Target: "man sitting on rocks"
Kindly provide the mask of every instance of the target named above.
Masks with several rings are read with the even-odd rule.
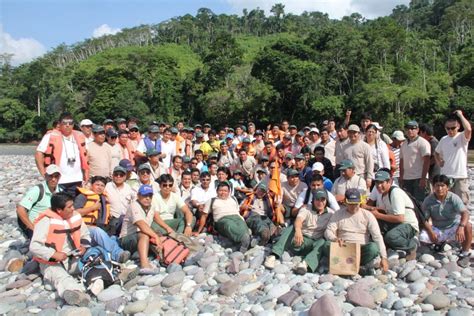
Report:
[[[30,249],[34,260],[40,263],[40,269],[45,281],[53,285],[58,292],[58,295],[65,300],[68,305],[88,306],[90,298],[85,292],[84,286],[75,278],[71,275],[79,273],[78,266],[78,260],[85,252],[85,246],[90,246],[90,237],[88,228],[83,222],[80,214],[74,211],[73,198],[67,194],[61,192],[59,193],[54,193],[51,199],[51,208],[40,214],[35,223]]]
[[[39,214],[47,209],[51,207],[51,198],[54,192],[58,192],[58,184],[61,174],[59,167],[55,165],[49,165],[45,171],[45,181],[29,189],[17,206],[18,225],[27,238],[31,239],[34,227],[33,223],[39,215]]]
[[[407,252],[406,261],[416,259],[416,251],[418,242],[417,237],[419,231],[417,218],[414,209],[414,204],[405,192],[397,186],[393,186],[390,174],[386,171],[378,171],[375,175],[376,188],[382,196],[376,206],[365,206],[375,217],[379,221],[379,225],[383,235],[386,246],[394,250],[401,250]]]
[[[359,176],[355,173],[353,161],[346,159],[340,162],[339,169],[342,175],[336,179],[332,188],[332,192],[335,196],[338,203],[343,203],[345,199],[345,193],[347,189],[353,188],[358,189],[362,192],[366,192],[367,188],[365,179]]]
[[[158,222],[158,211],[152,204],[154,192],[153,188],[149,185],[141,185],[138,191],[137,200],[132,203],[124,218],[120,238],[120,243],[123,248],[133,253],[138,250],[140,265],[140,274],[155,274],[159,273],[159,268],[149,262],[148,257],[150,242],[160,247],[161,243],[159,237],[151,227],[153,222]]]
[[[449,191],[450,179],[445,175],[436,175],[433,179],[433,193],[426,197],[422,205],[422,210],[426,217],[431,220],[424,223],[424,228],[420,235],[420,241],[424,243],[438,245],[437,249],[441,250],[445,243],[451,241],[456,241],[462,244],[462,250],[461,257],[470,258],[471,251],[470,249],[472,241],[472,225],[469,220],[470,215],[468,210],[458,195]]]
[[[298,170],[292,169],[287,169],[287,180],[281,184],[282,194],[279,199],[281,203],[278,207],[278,211],[280,212],[279,217],[277,217],[279,224],[284,224],[285,220],[291,218],[295,218],[299,210],[295,208],[295,204],[298,197],[301,193],[307,189],[307,185],[299,179],[300,174]]]
[[[299,210],[293,226],[286,228],[278,241],[272,248],[273,255],[268,257],[264,263],[265,267],[270,269],[274,268],[276,256],[281,257],[285,251],[291,251],[294,255],[299,255],[304,257],[303,261],[296,267],[296,273],[301,274],[305,274],[309,268],[310,272],[315,272],[319,264],[321,256],[321,251],[326,241],[324,239],[324,233],[329,222],[334,213],[332,209],[327,206],[327,195],[325,189],[317,189],[312,191],[312,201],[310,206],[305,206]]]
[[[235,243],[240,243],[240,252],[245,253],[248,249],[251,242],[251,238],[248,227],[241,215],[240,216],[239,205],[236,199],[230,195],[230,185],[226,182],[220,182],[217,187],[217,197],[211,199],[206,202],[202,212],[197,231],[193,235],[197,235],[202,232],[207,223],[208,216],[211,215],[213,216],[212,220],[214,229],[220,234]]]
[[[346,206],[343,207],[333,215],[327,227],[325,234],[326,239],[332,242],[337,242],[341,245],[346,242],[349,243],[356,243],[361,244],[361,265],[364,266],[368,264],[380,254],[381,258],[381,267],[385,273],[388,269],[387,253],[384,242],[376,219],[371,212],[360,207],[361,201],[361,195],[358,189],[348,189],[346,192]],[[329,252],[329,244],[324,251]]]
[[[277,228],[273,221],[276,215],[273,200],[267,193],[267,187],[265,183],[261,183],[256,187],[256,191],[247,197],[242,204],[240,208],[241,212],[246,220],[247,225],[251,230],[253,235],[256,235],[260,237],[260,245],[264,246],[268,243],[277,230]]]

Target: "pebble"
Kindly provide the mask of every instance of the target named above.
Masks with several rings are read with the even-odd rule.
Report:
[[[278,297],[277,302],[282,304],[286,306],[291,306],[292,304],[296,299],[299,295],[298,292],[291,290],[290,291]]]
[[[421,278],[422,276],[422,274],[420,270],[413,270],[407,275],[406,280],[410,282],[414,282]]]
[[[230,280],[221,285],[219,288],[219,293],[226,296],[231,296],[236,292],[240,285],[238,284],[240,283]]]
[[[472,309],[462,308],[453,308],[448,310],[447,316],[472,316],[473,314],[473,313]]]
[[[329,294],[324,294],[326,295],[321,296],[317,301],[313,303],[308,312],[308,316],[330,315],[333,316],[342,316],[343,314],[341,309],[339,305],[334,296]]]
[[[124,309],[123,312],[125,314],[134,314],[139,313],[143,311],[147,308],[148,301],[144,300],[140,300],[135,302],[127,304]]]
[[[284,284],[277,284],[271,288],[268,292],[268,296],[272,298],[277,298],[284,294],[290,290],[290,286],[288,284]]]
[[[97,296],[98,300],[102,302],[106,302],[123,296],[125,292],[121,289],[119,285],[113,285],[104,290]]]
[[[379,316],[379,314],[377,312],[370,309],[366,307],[355,307],[355,308],[351,310],[350,315],[353,316]]]
[[[376,305],[374,299],[369,293],[366,287],[355,284],[349,287],[347,293],[347,301],[357,306],[367,307],[372,309],[376,307]]]
[[[426,264],[429,264],[435,260],[434,256],[433,256],[430,254],[425,254],[421,255],[418,259],[421,263],[422,262]]]
[[[434,309],[438,310],[446,307],[450,304],[450,300],[446,295],[438,293],[434,293],[429,295],[424,299],[424,303],[433,305]]]
[[[182,271],[176,271],[178,272],[173,272],[169,274],[162,280],[161,285],[166,288],[169,288],[176,285],[180,284],[183,280],[185,276],[185,273]]]
[[[86,307],[74,307],[70,308],[64,309],[59,312],[59,316],[90,316],[92,315],[90,310]]]
[[[257,290],[258,289],[263,285],[261,282],[258,281],[253,283],[247,284],[245,285],[241,288],[240,293],[244,295],[252,292]]]

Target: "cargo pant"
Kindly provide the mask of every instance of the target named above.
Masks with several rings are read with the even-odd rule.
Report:
[[[417,231],[413,227],[413,226],[407,223],[393,224],[379,221],[379,225],[382,233],[384,237],[385,246],[394,250],[398,250],[409,251],[415,249],[417,243],[414,237],[417,235]]]
[[[275,226],[272,221],[268,216],[261,216],[257,214],[256,214],[249,216],[246,220],[247,225],[251,230],[253,235],[256,235],[262,237],[262,233],[267,229],[271,232],[275,230]]]
[[[244,236],[249,234],[247,225],[243,219],[238,215],[229,215],[222,218],[218,221],[214,223],[214,227],[219,234],[227,238],[236,243],[240,243]]]
[[[70,258],[66,260],[64,266],[60,264],[51,265],[40,263],[40,270],[44,281],[49,283],[54,286],[57,291],[59,296],[62,298],[65,291],[68,290],[85,292],[86,290],[76,277],[72,277],[79,274],[78,263],[78,258]]]
[[[421,179],[415,179],[411,180],[403,180],[403,189],[410,193],[421,204],[429,193],[429,188],[428,181],[427,179],[427,184],[425,188],[420,188],[419,185]]]

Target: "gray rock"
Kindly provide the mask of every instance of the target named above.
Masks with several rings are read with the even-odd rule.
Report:
[[[342,316],[343,314],[341,309],[339,305],[333,295],[329,294],[322,295],[315,303],[314,302],[308,312],[308,316],[330,315],[333,316]]]
[[[420,261],[426,264],[428,264],[433,261],[435,260],[434,256],[433,256],[430,254],[425,254],[421,255],[418,259]]]
[[[185,273],[182,271],[179,271],[168,274],[163,280],[162,279],[161,285],[166,288],[170,288],[171,287],[179,284],[182,283],[183,280],[185,276]]]
[[[63,309],[59,312],[59,316],[90,316],[92,315],[90,310],[86,307],[73,307],[71,308]]]
[[[409,285],[410,293],[416,295],[420,294],[426,287],[426,284],[419,282],[415,282]]]
[[[249,267],[252,269],[255,269],[259,267],[263,264],[265,258],[263,253],[260,253],[251,260],[250,263]]]
[[[6,286],[6,290],[17,289],[27,286],[31,284],[31,281],[27,279],[22,279],[24,280],[20,280],[10,283]]]
[[[473,314],[473,313],[472,309],[462,308],[452,308],[448,310],[447,316],[472,316]]]
[[[232,273],[234,274],[239,272],[240,270],[240,259],[236,258],[232,258],[230,263],[228,267],[227,266],[227,271],[228,273]]]
[[[124,293],[120,287],[119,285],[113,285],[104,290],[97,296],[98,300],[102,302],[106,302],[118,298],[123,297]]]
[[[193,279],[197,284],[200,284],[204,282],[206,278],[206,276],[203,270],[198,271],[194,276]]]
[[[231,296],[236,292],[240,285],[238,284],[240,283],[230,280],[220,285],[222,286],[219,287],[219,293],[226,296]]]
[[[421,272],[418,270],[413,270],[407,275],[406,280],[410,282],[414,282],[421,278],[423,276]]]
[[[447,277],[448,275],[448,271],[446,269],[442,268],[435,270],[432,274],[433,277],[437,277],[443,279]]]
[[[437,310],[447,307],[450,303],[450,299],[445,295],[440,293],[434,293],[429,295],[424,299],[424,303],[433,305],[433,307]]]
[[[374,299],[369,293],[366,287],[355,284],[355,285],[350,286],[347,291],[347,293],[346,300],[351,303],[357,306],[367,307],[372,309],[376,307],[376,305]]]
[[[392,306],[392,309],[397,310],[402,310],[404,307],[403,301],[401,300],[397,300],[397,302],[396,300]]]
[[[207,268],[210,264],[215,263],[219,261],[219,258],[216,256],[210,256],[202,258],[198,261],[199,266],[201,266],[203,268]]]
[[[228,281],[232,280],[232,279],[228,274],[222,273],[217,275],[213,278],[219,283],[224,283]]]
[[[255,291],[260,288],[263,284],[259,281],[252,283],[250,283],[245,285],[240,289],[240,293],[244,295]]]
[[[290,269],[287,265],[283,264],[277,264],[273,270],[274,273],[279,274],[285,274],[290,271]]]
[[[142,312],[145,310],[148,304],[148,301],[146,300],[140,300],[126,305],[123,311],[123,314],[134,314]]]
[[[286,293],[290,290],[290,286],[287,284],[281,283],[273,286],[268,292],[268,296],[272,298],[277,298]]]
[[[370,292],[373,298],[376,303],[380,303],[384,301],[387,297],[388,295],[387,290],[381,287],[378,287],[376,288]]]
[[[414,260],[410,260],[412,261],[407,262],[403,265],[402,269],[398,276],[400,277],[398,278],[404,278],[412,271],[416,268],[416,261]]]
[[[299,295],[296,291],[290,290],[290,291],[284,294],[279,297],[278,298],[277,302],[282,304],[286,306],[291,306],[292,304]]]
[[[353,316],[378,316],[379,314],[375,311],[365,307],[355,307],[355,308],[351,310],[350,315]],[[322,315],[324,315],[323,313]]]
[[[166,270],[168,272],[166,273],[171,273],[179,271],[182,271],[183,270],[182,266],[176,263],[173,263],[169,265]]]
[[[434,260],[432,261],[428,264],[428,265],[436,269],[438,269],[442,267],[442,265],[439,261],[435,260]]]
[[[318,287],[319,290],[326,291],[333,287],[333,284],[330,282],[325,282],[321,284]]]
[[[449,273],[453,272],[457,272],[461,271],[461,269],[457,264],[455,261],[452,261],[447,263],[442,267]]]
[[[420,304],[420,307],[423,312],[429,312],[434,311],[434,309],[433,305],[429,304]]]

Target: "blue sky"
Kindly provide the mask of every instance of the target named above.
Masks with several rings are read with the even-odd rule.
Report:
[[[117,32],[123,28],[132,27],[142,24],[154,24],[171,18],[189,13],[195,15],[198,9],[202,7],[208,7],[215,13],[241,14],[243,8],[251,8],[260,7],[268,12],[272,5],[279,2],[285,4],[285,12],[299,13],[305,11],[320,11],[328,13],[331,18],[339,18],[354,12],[358,12],[368,18],[390,14],[392,8],[399,4],[408,4],[408,0],[285,0],[278,1],[256,0],[140,0],[8,0],[0,0],[0,53],[10,53],[14,54],[12,61],[14,65],[29,61],[62,43],[71,44],[91,37]]]

